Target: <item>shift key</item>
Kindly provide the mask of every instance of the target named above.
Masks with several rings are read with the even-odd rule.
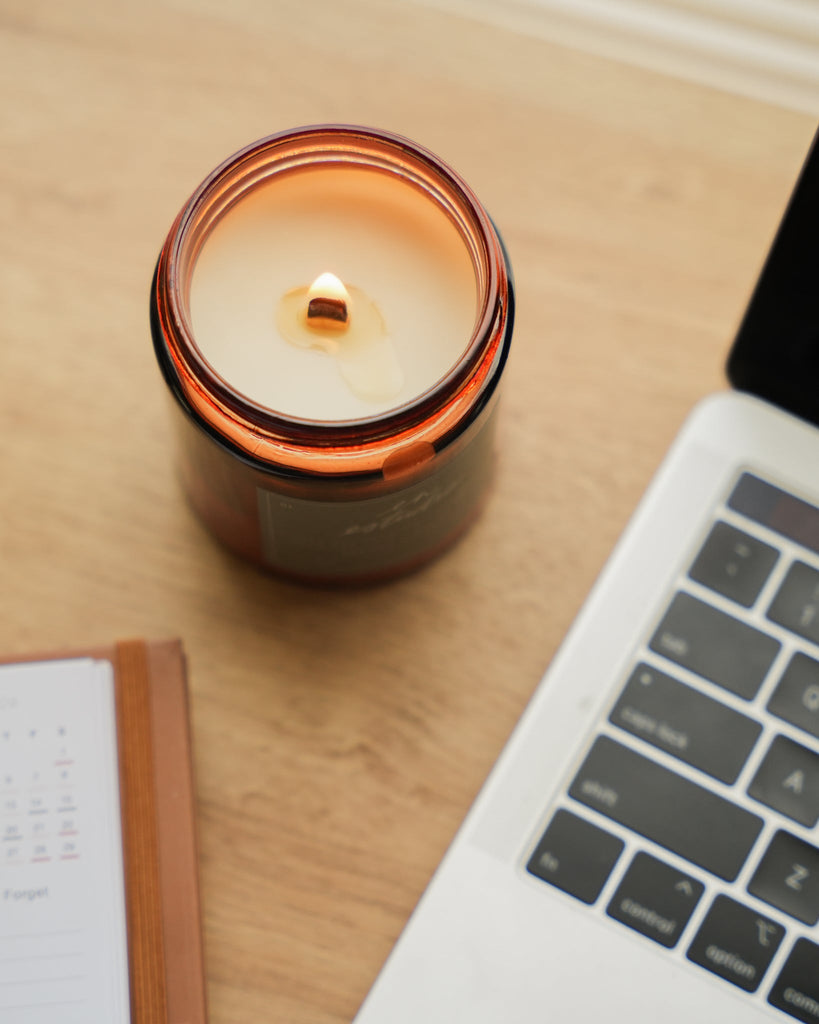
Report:
[[[761,831],[762,821],[759,817],[605,736],[599,736],[593,745],[569,789],[572,798],[704,869],[727,881],[734,881]]]

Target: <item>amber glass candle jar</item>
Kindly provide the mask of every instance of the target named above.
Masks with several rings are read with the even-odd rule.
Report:
[[[490,482],[498,385],[511,341],[513,302],[509,268],[501,241],[478,199],[458,175],[428,151],[387,132],[347,126],[315,126],[277,134],[249,146],[221,165],[200,185],[176,219],[160,254],[151,294],[151,323],[156,355],[174,401],[183,485],[198,515],[228,548],[277,573],[309,582],[347,584],[387,579],[430,560],[459,536],[477,515]]]

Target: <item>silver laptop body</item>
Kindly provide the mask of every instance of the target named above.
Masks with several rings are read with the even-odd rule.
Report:
[[[754,295],[729,363],[730,378],[740,388],[707,398],[690,415],[368,996],[355,1024],[530,1024],[534,1021],[685,1024],[819,1021],[819,432],[819,255],[819,155],[814,144]],[[797,297],[783,295],[783,279],[796,285]]]

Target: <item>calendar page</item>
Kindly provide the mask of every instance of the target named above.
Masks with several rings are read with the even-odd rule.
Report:
[[[0,666],[0,1020],[9,1024],[126,1024],[129,1020],[128,969],[113,670],[109,661],[77,660]]]

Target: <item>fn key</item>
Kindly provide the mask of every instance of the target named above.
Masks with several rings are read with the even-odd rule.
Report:
[[[594,903],[625,846],[620,839],[565,810],[557,810],[527,865],[529,872],[587,904]]]

